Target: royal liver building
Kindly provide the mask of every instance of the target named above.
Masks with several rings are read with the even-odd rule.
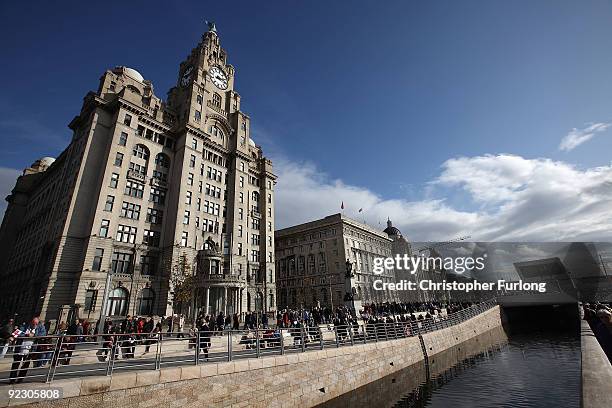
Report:
[[[13,189],[0,231],[0,308],[4,315],[17,313],[25,318],[37,313],[47,319],[65,319],[76,315],[96,320],[106,302],[105,315],[149,314],[166,315],[178,309],[172,282],[182,274],[195,275],[191,299],[181,301],[180,310],[185,313],[243,313],[249,310],[275,311],[274,250],[274,176],[271,162],[250,137],[250,118],[241,111],[241,97],[234,89],[236,72],[220,42],[215,26],[211,24],[201,41],[180,65],[176,85],[169,92],[166,102],[155,95],[153,85],[134,69],[119,66],[102,74],[98,90],[87,94],[80,113],[69,124],[73,134],[70,144],[57,158],[42,158],[25,170]]]

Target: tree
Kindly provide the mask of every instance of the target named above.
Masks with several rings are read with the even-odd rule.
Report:
[[[173,315],[175,311],[175,306],[177,302],[181,304],[190,301],[194,296],[194,290],[196,282],[196,279],[192,272],[192,267],[184,253],[179,259],[178,263],[172,268],[171,273],[170,281],[173,298]]]

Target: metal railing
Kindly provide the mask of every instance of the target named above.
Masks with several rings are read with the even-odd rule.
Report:
[[[4,359],[0,359],[0,382],[51,382],[56,379],[92,375],[111,375],[115,372],[125,370],[157,370],[163,367],[191,364],[201,364],[297,353],[412,337],[459,324],[495,306],[496,302],[492,300],[477,304],[448,315],[438,315],[421,320],[366,322],[361,321],[352,324],[307,326],[298,327],[215,332],[176,333],[163,332],[152,334],[112,334],[88,336],[78,336],[68,335],[21,338],[13,345],[9,345],[9,351]]]

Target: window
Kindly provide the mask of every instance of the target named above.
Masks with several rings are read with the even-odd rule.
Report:
[[[167,174],[163,172],[156,170],[154,170],[153,173],[153,178],[157,180],[159,182],[167,182]]]
[[[244,203],[244,194],[245,193],[241,192],[239,194],[239,201],[240,203]]]
[[[268,194],[268,200],[267,200],[270,205],[272,202],[272,195],[270,194]]]
[[[135,227],[124,225],[118,225],[118,228],[116,238],[117,241],[127,243],[135,243],[136,234],[138,229]]]
[[[272,222],[268,222],[268,231],[271,232],[272,232]]]
[[[252,218],[252,228],[258,230],[260,227],[260,220],[256,218]]]
[[[117,152],[116,155],[114,163],[114,165],[120,167],[122,164],[123,159],[124,155],[121,153]]]
[[[110,184],[109,186],[112,188],[117,188],[119,178],[119,174],[117,173],[112,173],[111,177]]]
[[[132,258],[132,253],[114,252],[112,256],[111,265],[111,269],[113,273],[117,273],[126,274],[130,273],[130,269]]]
[[[119,145],[122,146],[126,146],[127,142],[128,135],[126,132],[122,132],[120,135],[119,140]]]
[[[104,219],[101,222],[101,228],[100,226],[99,236],[102,237],[107,237],[108,235],[110,223],[110,220]]]
[[[125,200],[122,204],[121,217],[133,219],[138,220],[140,215],[141,206],[133,203],[125,202]]]
[[[259,262],[259,251],[257,250],[252,250],[251,253],[251,261],[254,262]]]
[[[131,125],[132,116],[128,114],[126,114],[124,118],[124,125],[129,126]]]
[[[102,248],[96,248],[95,250],[92,268],[93,271],[100,271],[102,263],[104,251]]]
[[[239,181],[239,185],[240,187],[244,187],[244,177],[242,176],[240,176]]]
[[[212,105],[218,108],[221,108],[221,97],[218,93],[214,93],[212,99]]]
[[[243,229],[242,225],[239,225],[238,228],[238,237],[242,237],[243,235]]]
[[[196,110],[194,115],[195,121],[200,122],[201,120],[201,111],[197,110]]]
[[[115,197],[111,195],[107,195],[104,211],[112,211]]]
[[[215,125],[211,125],[213,126],[210,126],[209,130],[212,135],[218,137],[223,143],[224,139],[224,133],[222,129]]]
[[[203,101],[203,96],[198,94],[196,98],[198,104],[201,105],[202,105]]]
[[[189,173],[188,176],[188,185],[193,185],[194,181],[194,175],[193,173]]]
[[[140,260],[141,274],[150,276],[156,274],[158,258],[156,256],[146,255],[142,255]]]
[[[245,164],[242,160],[240,163],[240,170],[244,172],[245,170]]]
[[[122,287],[118,287],[111,292],[109,296],[108,305],[106,313],[107,316],[124,316],[127,314],[128,300],[128,291]]]
[[[165,197],[166,191],[158,188],[152,187],[150,192],[150,196],[149,201],[158,204],[163,205],[165,201]],[[161,223],[161,219],[160,217],[160,221]]]
[[[190,205],[191,205],[192,199],[192,193],[191,191],[187,191],[186,195],[185,204]]]
[[[158,209],[148,208],[147,211],[147,216],[146,221],[152,224],[161,224],[163,217],[163,211]]]
[[[156,166],[157,166],[165,168],[169,168],[170,162],[168,156],[162,153],[159,153],[156,157],[155,162]]]
[[[148,160],[149,156],[149,151],[144,145],[138,144],[134,146],[133,152],[133,156],[144,159],[144,160]]]
[[[84,311],[95,311],[96,304],[98,291],[93,289],[87,289],[86,291],[84,305]]]
[[[255,212],[259,212],[259,200],[260,196],[258,192],[254,191],[253,190],[252,197],[253,205],[253,209]]]
[[[188,232],[183,231],[181,237],[181,246],[186,247],[188,246]]]
[[[251,234],[251,244],[254,245],[259,245],[260,243],[260,235],[256,234]]]
[[[138,297],[138,315],[151,315],[153,312],[154,293],[152,289],[148,288],[143,288],[140,293]]]
[[[129,167],[129,169],[133,172],[138,174],[142,176],[145,176],[146,174],[146,166],[130,162]]]
[[[160,233],[156,231],[148,230],[144,230],[143,239],[143,244],[150,246],[158,247],[159,246],[160,238]]]
[[[189,223],[190,215],[190,211],[186,210],[185,210],[183,219],[183,223],[184,225],[188,225]]]
[[[238,243],[238,254],[240,257],[243,253],[243,250],[242,243]]]
[[[241,208],[239,208],[238,211],[239,220],[243,220],[243,209]]]
[[[128,180],[127,182],[126,180],[125,194],[129,196],[137,198],[141,198],[143,197],[144,185],[140,183],[134,181]]]
[[[194,168],[196,163],[196,157],[195,155],[191,155],[190,160],[190,164],[188,165],[192,168]]]

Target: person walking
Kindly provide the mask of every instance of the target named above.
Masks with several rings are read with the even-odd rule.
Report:
[[[35,337],[38,335],[42,336],[43,335],[39,328],[39,317],[34,317],[29,324],[25,324],[19,329],[13,332],[13,337],[16,337],[16,351],[13,356],[13,361],[9,376],[10,379],[9,384],[21,383],[26,375],[31,361],[34,357],[31,352],[35,342]]]
[[[197,328],[200,333],[200,343],[198,346],[204,353],[205,362],[209,360],[209,350],[211,343],[211,336],[210,327],[208,321],[203,320],[200,327]]]

